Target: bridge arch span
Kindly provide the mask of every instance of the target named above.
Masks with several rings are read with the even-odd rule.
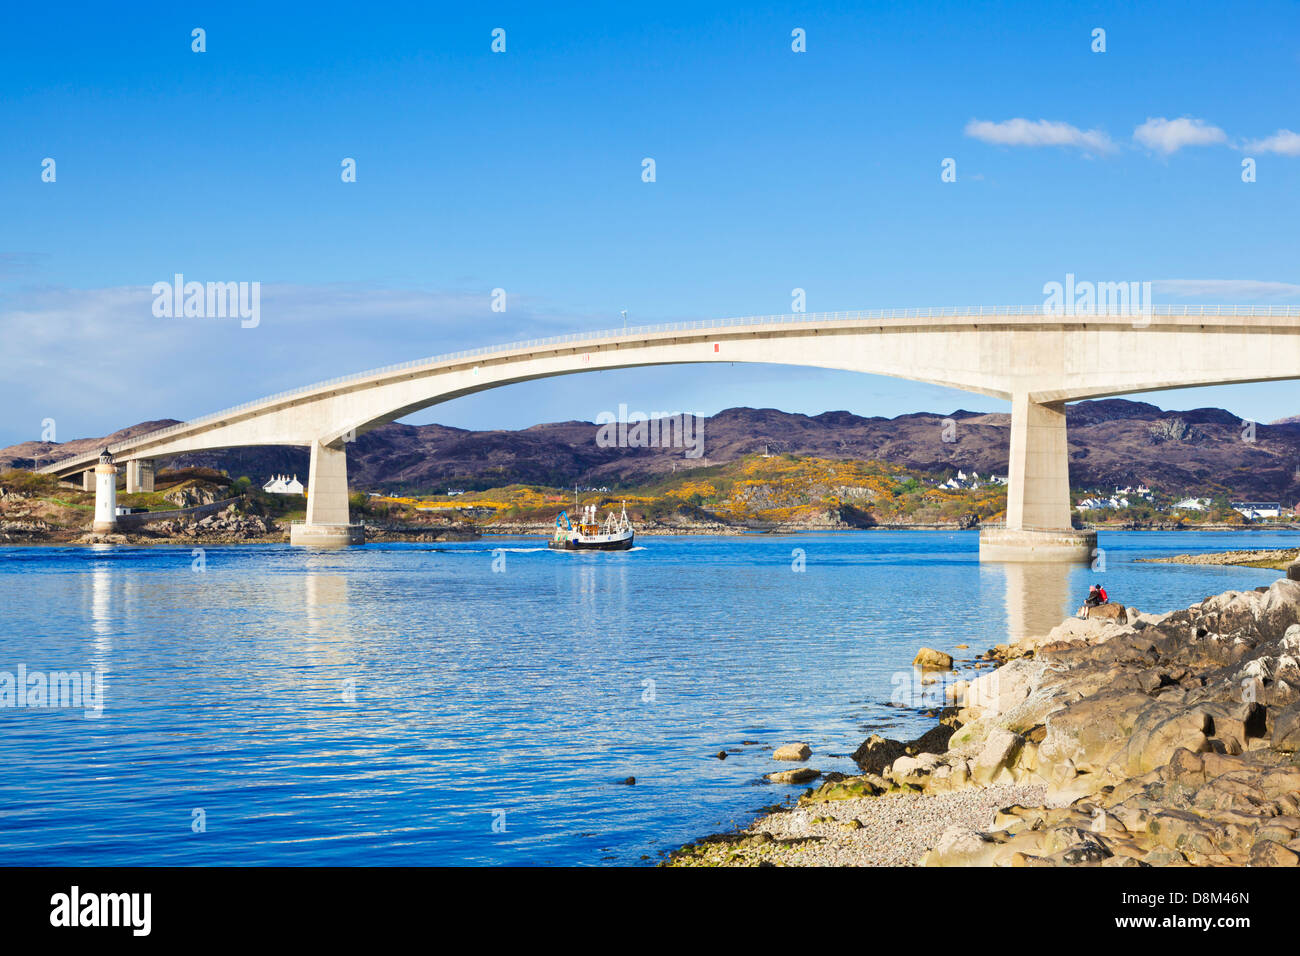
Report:
[[[942,309],[757,317],[574,335],[463,352],[369,371],[280,394],[117,443],[109,451],[129,462],[218,448],[271,444],[305,445],[311,449],[307,527],[326,528],[348,526],[345,444],[366,430],[455,398],[526,381],[592,371],[675,364],[745,363],[805,366],[897,377],[1010,400],[1012,407],[1007,533],[1052,536],[1044,551],[1055,552],[1071,536],[1064,403],[1078,399],[1198,385],[1300,378],[1300,308],[1211,306],[1161,310],[1135,315],[1057,315],[1032,306],[1006,309]],[[42,471],[62,475],[93,468],[93,455],[47,465]],[[1078,543],[1064,549],[1078,557]]]

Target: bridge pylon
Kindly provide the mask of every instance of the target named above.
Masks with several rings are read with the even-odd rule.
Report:
[[[1096,548],[1096,532],[1073,530],[1071,516],[1065,402],[1041,403],[1032,401],[1026,392],[1013,393],[1006,528],[982,530],[979,544],[981,561],[1090,561]]]
[[[155,488],[155,464],[153,459],[131,459],[126,462],[126,493],[154,492]]]
[[[311,449],[305,521],[292,523],[290,530],[290,544],[307,547],[326,548],[344,547],[364,544],[364,525],[351,523],[349,510],[345,445],[341,441],[328,445],[319,441],[313,442]]]

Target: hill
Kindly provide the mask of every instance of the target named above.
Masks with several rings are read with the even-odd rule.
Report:
[[[734,462],[747,455],[771,453],[839,460],[875,461],[926,473],[971,472],[1006,474],[1010,415],[955,411],[949,414],[913,413],[891,418],[858,416],[842,410],[812,416],[742,406],[702,419],[703,457],[686,459],[681,448],[605,448],[597,444],[595,423],[575,421],[543,424],[520,430],[473,431],[440,425],[387,424],[359,437],[349,449],[349,475],[354,488],[409,494],[453,489],[478,490],[517,484],[626,488],[689,470]],[[1147,403],[1111,399],[1077,403],[1068,407],[1072,486],[1099,489],[1143,483],[1176,494],[1218,494],[1294,502],[1300,498],[1300,420],[1252,426],[1218,407],[1169,412]],[[306,477],[308,457],[304,448],[258,447],[189,454],[161,463],[169,467],[209,467],[261,481],[281,471]],[[138,424],[108,436],[58,443],[28,442],[0,450],[0,468],[26,468],[173,422],[164,420]]]

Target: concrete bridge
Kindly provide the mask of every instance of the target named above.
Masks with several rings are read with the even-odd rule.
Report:
[[[299,445],[311,448],[306,520],[291,529],[291,542],[308,546],[362,543],[361,529],[351,523],[347,500],[346,443],[367,430],[463,395],[534,379],[600,370],[671,364],[737,362],[808,366],[906,378],[1010,400],[1012,417],[1006,527],[981,534],[981,560],[1079,559],[1091,556],[1096,534],[1071,530],[1065,403],[1082,399],[1191,386],[1300,378],[1300,306],[1210,306],[1156,307],[1143,314],[1062,314],[1041,306],[958,308],[803,314],[712,320],[568,335],[459,352],[363,372],[274,395],[117,443],[108,450],[126,466],[128,491],[152,489],[154,459],[205,450],[252,445]],[[61,460],[40,471],[67,477],[96,468],[98,455]]]

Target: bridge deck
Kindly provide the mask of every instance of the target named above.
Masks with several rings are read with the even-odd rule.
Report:
[[[1054,311],[1041,304],[1030,306],[874,310],[724,318],[575,333],[463,350],[368,370],[288,390],[109,445],[114,456],[157,443],[161,440],[270,410],[311,397],[380,384],[391,379],[441,371],[486,359],[505,359],[582,351],[584,347],[613,347],[704,336],[720,338],[767,331],[791,334],[872,329],[881,330],[1010,327],[1026,330],[1051,327],[1102,328],[1118,326],[1162,328],[1207,327],[1245,331],[1295,330],[1300,324],[1300,306],[1156,306],[1148,310],[1082,314]],[[45,474],[67,474],[93,467],[99,456],[98,452],[66,458],[38,469]]]

